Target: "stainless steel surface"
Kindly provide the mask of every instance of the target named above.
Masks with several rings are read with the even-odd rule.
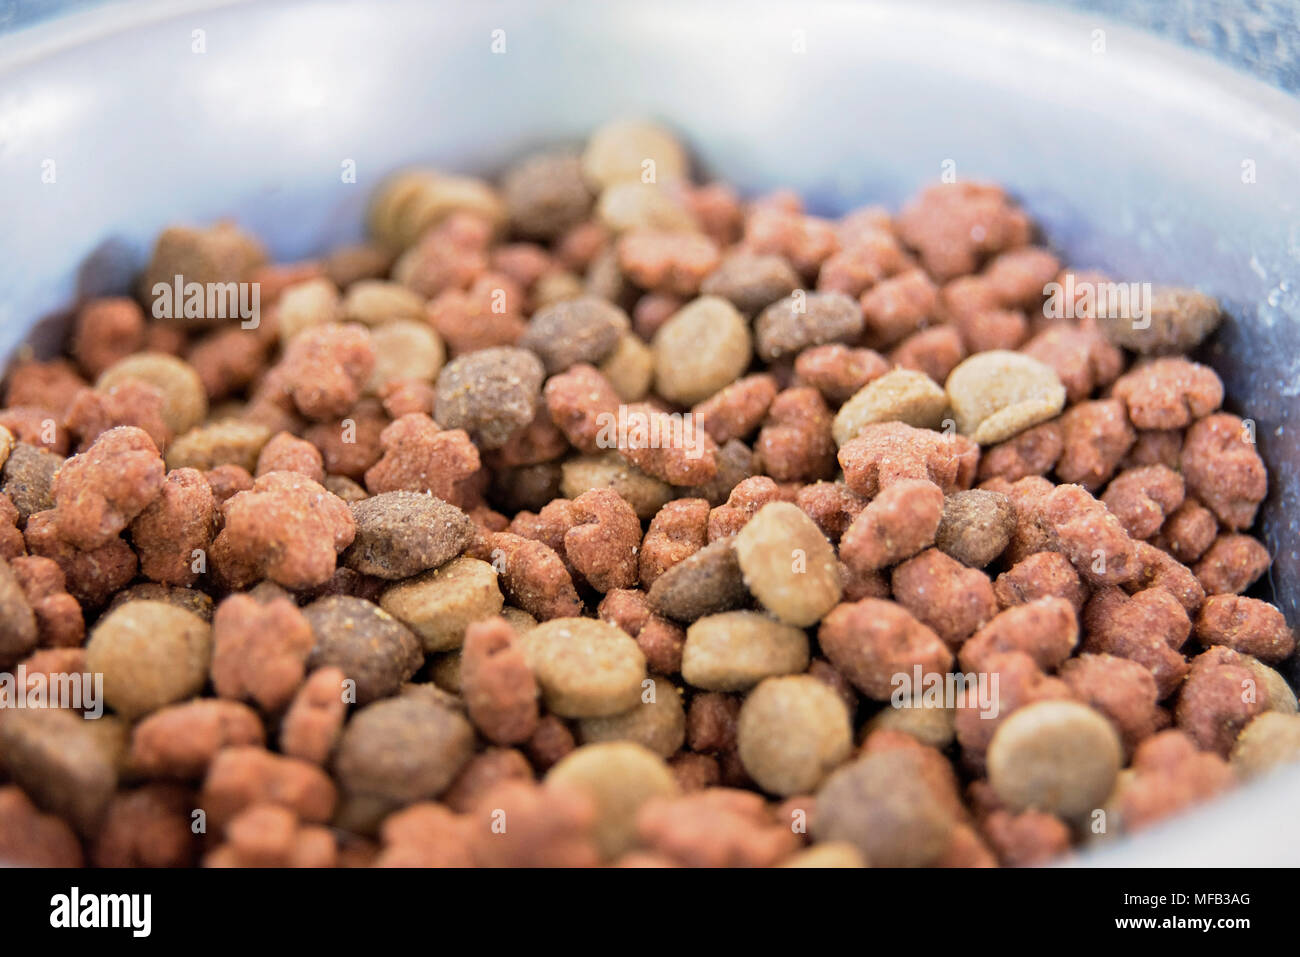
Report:
[[[701,165],[753,192],[779,185],[797,188],[821,211],[837,212],[865,202],[898,203],[954,161],[959,178],[992,178],[1010,185],[1068,261],[1128,280],[1191,283],[1221,298],[1233,318],[1209,354],[1227,382],[1235,411],[1257,422],[1261,451],[1272,467],[1272,493],[1263,514],[1263,533],[1276,558],[1271,582],[1290,623],[1300,622],[1300,279],[1300,103],[1205,57],[1086,14],[1011,4],[851,3],[467,3],[370,0],[366,5],[286,1],[116,4],[0,38],[0,318],[0,353],[9,353],[38,318],[54,321],[78,296],[122,287],[143,261],[151,237],[166,223],[230,217],[262,236],[282,259],[305,256],[358,234],[365,194],[384,174],[410,161],[426,161],[459,170],[492,170],[531,145],[578,136],[605,117],[650,113],[674,124],[695,148]],[[1300,770],[1241,794],[1248,812],[1209,808],[1214,843],[1186,836],[1190,818],[1106,851],[1110,863],[1177,862],[1190,846],[1205,854],[1200,863],[1300,862],[1300,823],[1287,810],[1300,785]],[[341,163],[355,160],[358,183],[341,183]],[[492,53],[493,30],[504,30],[506,53]],[[802,31],[806,53],[794,52],[795,31]]]

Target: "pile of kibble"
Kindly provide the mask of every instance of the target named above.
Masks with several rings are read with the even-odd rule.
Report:
[[[0,437],[0,669],[52,686],[60,674],[102,676],[104,716],[88,720],[74,708],[0,708],[0,863],[36,865],[383,866],[974,866],[1038,864],[1144,827],[1300,755],[1297,700],[1275,667],[1294,652],[1295,639],[1277,608],[1246,594],[1270,566],[1268,550],[1248,533],[1268,488],[1251,421],[1227,412],[1217,373],[1187,357],[1222,321],[1217,302],[1193,289],[1155,288],[1144,313],[1109,307],[1107,276],[1065,270],[1002,188],[965,182],[931,185],[895,215],[873,206],[822,219],[785,191],[743,200],[725,183],[693,184],[683,146],[657,125],[625,121],[601,127],[582,148],[530,155],[493,183],[432,170],[408,170],[381,184],[369,209],[369,239],[303,263],[269,263],[257,240],[230,224],[164,230],[133,296],[80,304],[62,358],[17,357],[6,380]],[[262,311],[249,322],[157,308],[178,275],[188,284],[257,283]],[[1053,282],[1074,294],[1046,309]]]

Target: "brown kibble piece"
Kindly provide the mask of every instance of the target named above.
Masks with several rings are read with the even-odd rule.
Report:
[[[403,579],[442,565],[459,555],[470,543],[474,524],[462,510],[431,495],[404,491],[380,493],[354,503],[349,507],[357,529],[352,544],[342,556],[345,565],[362,573],[389,580]]]
[[[316,639],[308,661],[309,670],[328,665],[339,667],[355,684],[356,703],[363,705],[395,694],[423,663],[419,641],[411,631],[393,616],[369,601],[348,595],[335,595],[319,599],[302,609]]]

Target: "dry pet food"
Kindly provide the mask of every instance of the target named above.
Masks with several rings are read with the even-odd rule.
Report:
[[[896,213],[872,205],[825,217],[790,191],[750,196],[722,182],[696,183],[688,150],[665,125],[623,119],[596,129],[586,143],[517,157],[497,182],[437,169],[399,170],[372,195],[366,240],[282,264],[237,225],[169,227],[156,241],[135,291],[74,302],[61,356],[23,347],[7,368],[0,414],[0,866],[768,867],[1039,866],[1144,829],[1300,758],[1294,627],[1270,601],[1271,548],[1253,531],[1271,485],[1261,452],[1270,440],[1197,350],[1225,318],[1215,298],[1193,288],[1155,287],[1142,324],[1109,308],[1110,277],[1069,270],[1009,192],[989,183],[933,183]],[[153,282],[181,280],[258,286],[261,320],[153,317]]]

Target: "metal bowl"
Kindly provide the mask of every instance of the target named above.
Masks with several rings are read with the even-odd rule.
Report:
[[[693,145],[702,171],[725,177],[747,191],[793,186],[819,211],[835,213],[869,201],[895,205],[954,163],[958,178],[987,178],[1009,185],[1067,261],[1130,281],[1190,283],[1220,298],[1232,318],[1207,353],[1227,384],[1234,411],[1253,420],[1273,479],[1260,528],[1274,556],[1271,591],[1293,626],[1300,621],[1300,424],[1296,418],[1300,379],[1300,193],[1300,103],[1208,58],[1101,19],[1045,7],[963,3],[567,3],[371,0],[362,7],[316,0],[168,2],[96,7],[0,38],[0,189],[7,228],[0,235],[0,355],[30,336],[39,353],[55,346],[66,310],[81,297],[126,289],[160,227],[230,217],[265,239],[278,258],[304,257],[359,235],[365,193],[387,172],[415,160],[463,171],[493,171],[531,146],[579,137],[606,117],[641,113],[666,119]],[[1082,858],[1107,863],[1294,863],[1300,859],[1300,823],[1290,811],[1299,771],[1281,773],[1171,823]],[[358,181],[345,184],[339,171],[351,159]]]

